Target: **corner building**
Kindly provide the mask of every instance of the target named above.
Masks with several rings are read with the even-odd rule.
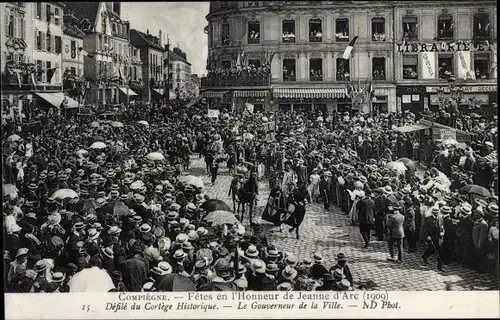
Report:
[[[396,107],[396,91],[394,65],[393,27],[394,7],[389,1],[252,1],[232,2],[212,1],[207,19],[209,23],[207,27],[209,51],[207,70],[236,69],[239,61],[242,66],[270,64],[270,74],[251,79],[238,77],[228,80],[212,74],[202,80],[202,96],[217,99],[215,103],[240,108],[247,102],[254,104],[256,109],[283,110],[313,109],[332,112],[350,110],[352,105],[346,97],[346,80],[354,83],[372,81],[375,90],[374,109],[385,110]],[[344,62],[342,55],[349,42],[355,36],[359,37],[348,61]]]

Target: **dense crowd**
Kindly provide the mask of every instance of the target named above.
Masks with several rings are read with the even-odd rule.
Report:
[[[320,251],[300,258],[277,248],[252,220],[258,195],[258,179],[268,179],[271,193],[262,217],[282,230],[285,223],[295,229],[298,238],[308,203],[320,201],[329,212],[336,205],[360,228],[365,247],[369,247],[372,228],[379,240],[388,239],[391,260],[404,264],[403,242],[408,242],[408,251],[415,251],[421,241],[424,246],[423,261],[437,251],[438,269],[454,259],[481,272],[498,270],[498,205],[496,195],[496,163],[490,152],[496,149],[496,132],[486,137],[474,131],[473,144],[464,146],[455,143],[435,145],[415,144],[419,133],[395,134],[393,127],[414,123],[416,117],[412,113],[351,116],[347,114],[277,113],[229,115],[223,111],[218,120],[209,119],[203,102],[188,108],[179,108],[184,103],[177,101],[168,105],[138,104],[128,109],[117,122],[100,120],[96,117],[68,117],[55,113],[39,114],[40,130],[35,133],[18,132],[15,125],[5,126],[3,141],[4,280],[8,292],[129,291],[169,291],[178,289],[208,291],[233,290],[353,290],[355,283],[344,254],[337,253],[337,265],[325,266]],[[230,186],[235,204],[244,204],[244,211],[234,210],[239,221],[229,219],[223,223],[210,222],[209,216],[226,205],[206,194],[196,177],[186,176],[192,154],[203,156],[214,184],[221,163],[226,162],[234,178]],[[422,153],[428,153],[428,170],[421,176],[412,160]],[[457,191],[472,182],[481,185],[489,193],[482,196]],[[266,124],[272,121],[276,124],[276,140],[267,142]],[[244,214],[249,214],[250,225],[242,226]],[[405,165],[395,164],[398,158],[409,158]],[[173,277],[188,278],[189,282],[173,281]],[[181,282],[186,287],[172,288]]]

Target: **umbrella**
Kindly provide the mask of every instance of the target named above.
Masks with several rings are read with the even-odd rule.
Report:
[[[192,185],[197,188],[201,188],[200,189],[204,188],[204,184],[202,180],[198,177],[197,177],[190,175],[185,175],[187,176],[183,176],[179,177],[179,181],[186,183],[184,184]]]
[[[392,170],[395,170],[401,173],[401,172],[405,172],[407,169],[404,163],[396,161],[391,161],[386,164],[385,167]]]
[[[130,189],[133,190],[140,190],[144,188],[144,183],[140,180],[138,180],[134,182],[130,185]]]
[[[110,147],[110,151],[113,153],[117,153],[124,152],[125,150],[122,146],[118,145],[114,145]]]
[[[82,157],[88,154],[89,152],[87,150],[81,149],[77,151],[76,150],[76,155],[78,155],[78,156]]]
[[[55,191],[52,196],[54,199],[58,199],[61,200],[70,198],[70,199],[79,197],[75,190],[69,189],[60,189],[56,191]]]
[[[92,128],[96,128],[100,126],[99,122],[95,121],[90,124],[90,125]]]
[[[95,142],[89,147],[92,149],[102,149],[106,148],[106,144],[102,142]]]
[[[156,281],[154,286],[157,291],[180,292],[192,291],[196,291],[195,284],[191,280],[191,279],[181,274],[167,274],[160,278]]]
[[[147,121],[141,120],[142,121],[138,121],[138,123],[144,125],[145,126],[149,126],[149,123]]]
[[[13,142],[18,141],[22,139],[19,135],[15,134],[13,134],[8,137],[7,137],[6,141],[10,143]]]
[[[130,210],[126,205],[119,201],[112,201],[99,210],[103,213],[108,213],[114,216],[125,216],[129,214]]]
[[[463,194],[470,194],[477,195],[483,197],[490,197],[491,195],[489,191],[485,188],[481,186],[472,184],[469,184],[459,189],[459,192]]]
[[[213,226],[217,225],[226,224],[234,224],[239,222],[232,212],[228,211],[218,210],[210,213],[204,218],[204,220],[210,223],[212,223]]]
[[[416,165],[414,161],[410,159],[406,158],[401,158],[397,160],[397,162],[401,162],[409,169],[416,169]]]
[[[112,128],[113,127],[119,128],[124,127],[123,123],[115,121],[114,120],[111,124]]]
[[[159,161],[165,160],[165,158],[161,153],[157,152],[153,152],[146,155],[146,159]]]
[[[12,194],[16,196],[17,196],[18,190],[16,186],[12,184],[5,184],[7,185],[3,185],[3,197],[8,196]]]
[[[96,200],[92,199],[84,199],[79,202],[79,207],[82,209],[80,210],[85,212],[90,209],[94,210],[100,207]]]
[[[216,199],[210,199],[205,202],[200,206],[201,208],[202,209],[208,213],[219,210],[228,211],[230,212],[231,210],[230,208],[224,201]]]
[[[70,292],[107,292],[115,287],[111,278],[107,272],[103,269],[100,269],[96,267],[84,269],[73,276],[69,282]]]

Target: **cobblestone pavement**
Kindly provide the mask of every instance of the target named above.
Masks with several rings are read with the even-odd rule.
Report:
[[[300,259],[311,257],[316,252],[320,252],[324,257],[324,264],[328,268],[336,263],[336,255],[341,252],[346,255],[354,278],[355,286],[364,283],[375,290],[406,290],[410,291],[437,290],[445,290],[447,284],[451,284],[453,290],[498,290],[498,282],[487,274],[480,274],[472,270],[463,268],[459,264],[454,263],[445,266],[446,273],[442,273],[435,268],[437,263],[435,255],[429,258],[430,265],[424,265],[421,261],[422,248],[416,253],[403,252],[403,264],[399,265],[386,260],[389,256],[387,242],[372,241],[369,249],[362,249],[363,242],[358,228],[350,225],[347,217],[337,208],[326,212],[320,204],[308,204],[306,216],[300,228],[300,240],[296,240],[294,232],[289,234],[287,226],[284,232],[276,232],[272,225],[259,219],[268,196],[268,184],[262,181],[259,185],[259,201],[255,216],[254,222],[259,223],[271,242],[281,250],[292,253]],[[193,156],[189,173],[201,177],[205,184],[205,193],[211,197],[223,200],[232,207],[231,201],[227,195],[231,179],[227,168],[221,167],[219,176],[214,186],[211,185],[210,178],[206,172],[204,161]],[[245,216],[244,225],[248,225],[248,218]]]

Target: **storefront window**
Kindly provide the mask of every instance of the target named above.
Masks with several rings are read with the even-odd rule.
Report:
[[[347,80],[345,81],[350,81],[350,69],[349,60],[346,60],[342,58],[337,58],[336,63],[337,72],[336,75],[336,80],[338,81],[342,81]]]
[[[372,19],[372,41],[384,41],[386,40],[385,27],[385,19],[383,18],[377,17]]]
[[[449,15],[443,15],[438,18],[438,27],[437,29],[438,39],[441,40],[453,39],[453,17]]]
[[[283,80],[286,81],[296,81],[296,64],[295,59],[284,59],[283,62]]]
[[[406,55],[406,53],[403,57],[403,79],[418,79],[418,71],[417,73],[418,67],[418,56],[416,55]]]
[[[295,21],[293,20],[284,20],[282,24],[283,33],[282,38],[282,42],[285,43],[295,43],[296,39],[295,30]]]
[[[417,17],[410,16],[406,16],[404,17],[403,18],[403,35],[404,39],[411,41],[418,40],[418,21]]]
[[[323,81],[322,68],[322,59],[318,58],[314,58],[316,59],[310,59],[310,81]]]
[[[378,57],[374,57],[372,61],[372,76],[373,80],[384,80],[386,79],[385,70],[385,58]]]
[[[439,79],[448,79],[449,75],[453,75],[453,56],[451,55],[441,55],[438,57],[439,73]]]
[[[485,53],[475,53],[474,56],[474,61],[475,75],[476,79],[490,79],[489,66],[489,54]]]
[[[310,19],[309,22],[309,41],[312,42],[322,42],[322,27],[321,20],[319,19]]]
[[[375,96],[375,99],[372,104],[372,108],[374,113],[387,113],[388,111],[388,100],[387,96]]]
[[[343,42],[348,42],[349,40],[349,20],[345,18],[338,18],[340,19],[336,19],[335,26],[335,37],[336,41]]]

